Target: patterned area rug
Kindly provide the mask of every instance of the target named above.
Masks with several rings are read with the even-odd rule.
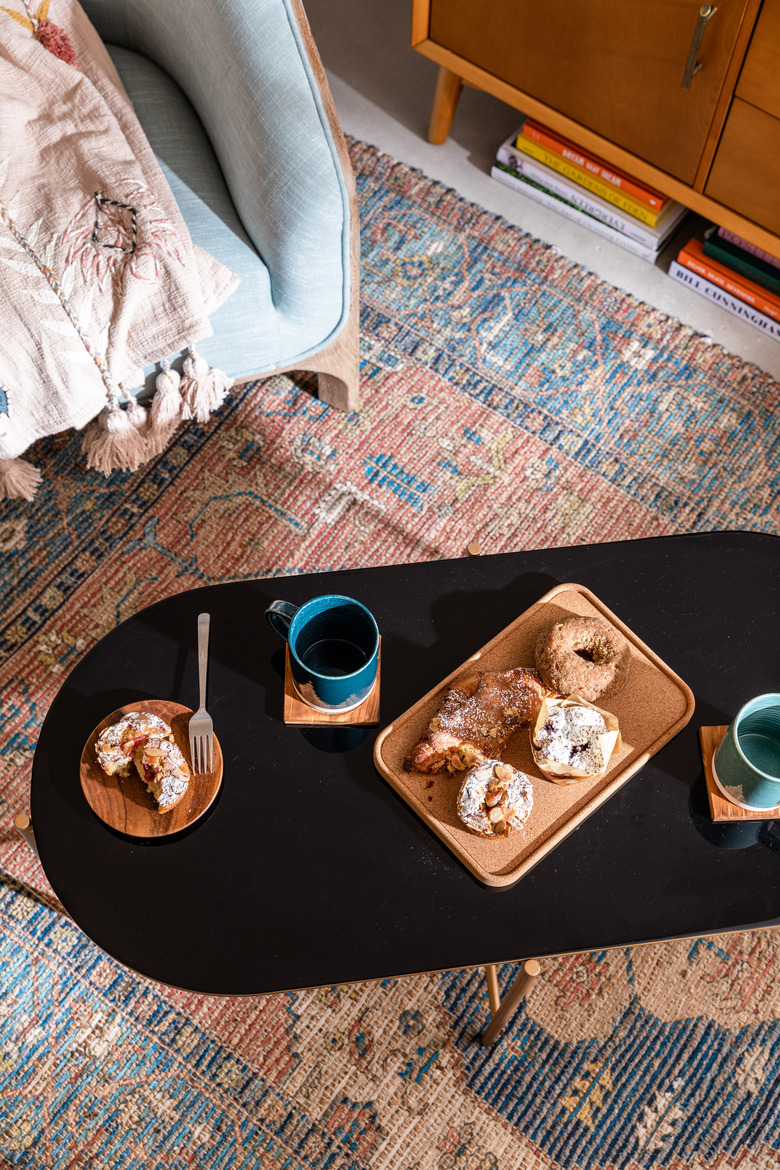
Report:
[[[259,998],[221,1000],[154,988],[96,949],[71,922],[8,882],[0,888],[0,1165],[39,1169],[138,1170],[197,1167],[272,1170],[547,1170],[563,1167],[633,1170],[655,1167],[767,1170],[780,1164],[780,1031],[776,933],[750,933],[546,961],[546,970],[518,1014],[506,1039],[489,1051],[473,1041],[487,1018],[485,983],[479,972],[458,972]]]
[[[305,1170],[525,1170],[538,1167],[769,1167],[779,1164],[778,935],[764,932],[565,958],[549,964],[505,1042],[489,1053],[472,1042],[488,1011],[479,973],[450,974],[246,1000],[195,997],[146,984],[101,954],[49,904],[45,876],[9,827],[14,812],[27,808],[30,764],[40,724],[64,674],[106,630],[141,607],[183,589],[217,581],[462,555],[472,539],[491,552],[724,528],[778,531],[778,386],[768,376],[565,260],[549,247],[366,146],[352,145],[362,217],[363,410],[340,416],[310,396],[311,380],[280,376],[240,388],[209,426],[188,425],[165,454],[135,474],[103,478],[82,469],[76,435],[41,442],[31,454],[46,476],[35,504],[0,504],[2,568],[0,787],[0,865],[28,888],[6,881],[0,899],[2,998],[0,1005],[0,1155],[7,1165],[31,1167],[284,1167]]]

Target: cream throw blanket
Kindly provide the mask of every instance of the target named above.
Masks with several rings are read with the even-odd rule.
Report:
[[[94,450],[111,434],[121,439],[90,463],[107,472],[114,466],[135,467],[145,457],[138,442],[128,457],[121,437],[143,436],[152,429],[138,408],[122,409],[123,389],[141,385],[143,366],[179,352],[212,333],[208,316],[236,287],[239,278],[194,244],[101,39],[75,0],[50,0],[33,9],[27,0],[10,0],[0,11],[0,437],[0,460],[14,460],[36,439],[101,418],[93,427]],[[168,405],[158,431],[166,441],[177,410]],[[8,473],[0,494],[32,494],[13,490],[14,474]]]

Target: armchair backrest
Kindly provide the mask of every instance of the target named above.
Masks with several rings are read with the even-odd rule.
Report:
[[[305,314],[312,303],[331,292],[336,275],[344,290],[344,317],[349,308],[349,252],[350,218],[355,219],[356,199],[349,160],[319,59],[299,0],[151,0],[81,0],[84,8],[104,41],[143,54],[167,72],[188,96],[208,133],[242,222],[271,274],[275,305],[282,311]]]

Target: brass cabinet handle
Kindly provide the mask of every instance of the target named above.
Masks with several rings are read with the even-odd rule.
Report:
[[[684,90],[688,90],[694,77],[702,67],[700,62],[696,60],[702,41],[707,23],[717,11],[717,7],[711,4],[702,4],[700,10],[689,51],[681,86]]]

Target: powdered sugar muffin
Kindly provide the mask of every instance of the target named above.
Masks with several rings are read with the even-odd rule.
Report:
[[[484,837],[506,836],[512,831],[521,827],[530,815],[533,805],[533,788],[531,780],[523,773],[497,759],[487,759],[470,768],[465,774],[457,800],[457,812],[462,822],[473,832]]]
[[[105,728],[100,734],[96,742],[95,749],[98,762],[107,775],[127,776],[130,772],[134,757],[140,745],[152,734],[172,739],[171,727],[163,720],[154,714],[142,712],[132,712],[117,722]]]
[[[549,710],[544,724],[536,730],[532,746],[546,759],[556,764],[574,768],[589,775],[597,775],[605,770],[608,762],[604,755],[601,738],[610,731],[602,714],[594,707],[573,702],[557,706]]]
[[[138,749],[135,756],[135,764],[139,775],[154,798],[161,811],[167,811],[181,800],[189,785],[190,771],[185,758],[176,743],[160,736],[152,735]]]

